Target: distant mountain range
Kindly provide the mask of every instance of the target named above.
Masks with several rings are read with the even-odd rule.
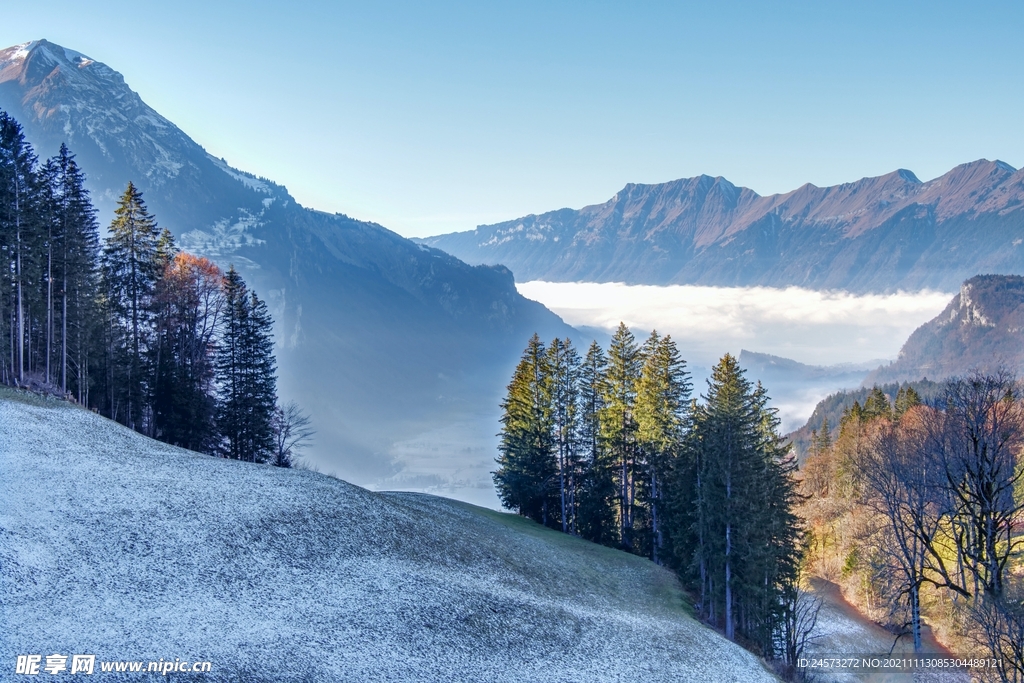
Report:
[[[488,473],[495,454],[489,449],[465,454],[458,485],[444,472],[415,473],[396,459],[396,445],[442,425],[472,421],[480,412],[490,416],[483,430],[489,437],[496,431],[497,402],[521,350],[534,330],[549,338],[575,332],[541,305],[517,294],[511,272],[503,267],[470,266],[442,251],[413,243],[378,225],[300,207],[284,187],[236,169],[211,155],[168,120],[146,105],[115,70],[82,54],[43,40],[0,50],[0,107],[19,120],[40,157],[54,154],[63,141],[77,154],[104,225],[111,219],[114,203],[130,179],[138,186],[161,225],[171,229],[182,247],[226,265],[233,262],[271,307],[276,323],[281,390],[314,414],[316,465],[340,472],[355,483],[436,490],[450,494],[456,485],[484,491],[476,499],[484,502],[494,497]],[[457,459],[459,454],[427,453],[424,457]]]
[[[897,360],[872,372],[865,380],[865,385],[910,381],[922,379],[940,380],[974,371],[991,372],[1001,367],[1017,373],[1024,371],[1024,276],[981,275],[967,280],[943,311],[935,318],[914,331],[900,350]]]
[[[741,366],[765,383],[773,379],[791,382],[795,381],[810,382],[822,380],[859,383],[880,361],[869,361],[858,363],[845,363],[829,366],[818,366],[805,364],[794,360],[770,354],[750,351],[743,349],[739,356]]]
[[[1024,273],[1024,173],[1000,161],[981,160],[956,167],[939,178],[923,183],[907,169],[823,189],[809,184],[787,194],[763,196],[718,177],[703,176],[653,185],[629,184],[607,202],[578,209],[563,209],[421,240],[473,264],[505,264],[519,280],[622,282],[633,284],[670,284],[800,286],[815,289],[843,289],[856,292],[931,289],[953,291],[964,279],[983,272]]]

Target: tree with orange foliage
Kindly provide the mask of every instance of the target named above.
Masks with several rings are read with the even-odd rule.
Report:
[[[217,265],[207,259],[182,252],[170,255],[157,286],[154,300],[156,337],[152,350],[154,374],[152,400],[156,437],[169,443],[200,452],[212,452],[215,445],[215,393],[213,385],[215,368],[216,334],[224,305],[223,276]]]

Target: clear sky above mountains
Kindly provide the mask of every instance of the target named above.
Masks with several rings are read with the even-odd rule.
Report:
[[[557,208],[602,202],[628,182],[657,182],[704,173],[723,176],[763,194],[788,191],[808,181],[823,186],[908,167],[925,181],[963,162],[985,157],[1024,166],[1024,137],[1020,133],[1024,78],[1017,45],[1024,26],[1024,3],[995,1],[979,8],[951,2],[858,3],[758,2],[617,4],[549,2],[483,3],[198,2],[183,0],[175,3],[101,2],[36,2],[4,7],[0,47],[45,37],[117,68],[146,101],[210,151],[238,167],[282,182],[305,205],[379,222],[407,236],[437,234]]]

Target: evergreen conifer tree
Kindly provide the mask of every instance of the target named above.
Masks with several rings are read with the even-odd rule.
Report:
[[[264,302],[248,289],[233,265],[224,277],[223,292],[223,321],[216,367],[218,390],[217,424],[221,440],[221,450],[226,457],[253,462],[265,462],[273,457],[275,451],[273,426],[276,403],[276,365],[273,353],[272,320]]]
[[[259,298],[255,292],[250,290],[248,325],[246,334],[248,421],[248,442],[252,462],[266,462],[272,458],[275,451],[274,434],[274,415],[277,404],[276,381],[276,360],[274,354],[273,321],[265,302]]]
[[[151,329],[151,301],[159,272],[157,253],[157,223],[148,211],[141,192],[130,182],[118,203],[103,252],[103,276],[110,313],[111,328],[108,339],[110,345],[107,362],[110,366],[108,394],[110,416],[141,432],[146,429],[146,400],[148,385],[146,358]]]
[[[615,515],[614,500],[616,491],[613,476],[614,463],[610,459],[601,434],[601,418],[605,405],[607,358],[597,341],[591,343],[580,370],[579,388],[580,392],[579,451],[582,473],[579,497],[578,530],[582,538],[606,545],[614,545],[618,537]]]
[[[559,489],[559,515],[562,532],[576,532],[576,492],[579,479],[578,436],[579,425],[578,388],[581,361],[578,354],[569,339],[561,340],[557,338],[552,341],[547,350],[550,381],[551,414],[554,444],[558,469]]]
[[[922,404],[921,398],[917,391],[911,386],[907,385],[900,388],[897,393],[893,408],[894,416],[898,419],[902,417],[906,412],[915,406]]]
[[[624,323],[620,323],[609,347],[607,368],[604,385],[603,405],[600,417],[603,443],[614,463],[617,489],[616,500],[618,523],[618,543],[625,549],[632,551],[634,547],[633,528],[637,480],[636,476],[637,454],[637,428],[635,414],[636,391],[642,365],[642,357],[634,336]]]
[[[507,394],[501,405],[502,411],[498,466],[493,476],[499,497],[505,507],[547,526],[556,498],[552,495],[558,474],[553,436],[551,407],[551,374],[547,352],[538,335],[534,334],[530,340],[507,388]]]
[[[644,361],[637,387],[636,410],[637,438],[644,465],[645,495],[644,505],[649,519],[649,543],[651,559],[660,563],[660,554],[665,540],[659,524],[659,510],[665,478],[679,456],[685,431],[691,389],[684,363],[671,336],[660,337],[655,330],[644,344]]]
[[[92,341],[97,317],[95,305],[98,282],[99,240],[95,212],[84,184],[84,175],[67,146],[62,145],[57,155],[48,160],[43,170],[46,212],[49,234],[47,260],[47,359],[53,361],[54,373],[47,372],[47,381],[56,381],[64,392],[77,396],[79,403],[88,404],[88,348]]]
[[[785,591],[794,589],[799,528],[792,510],[796,495],[790,474],[791,466],[785,459],[786,447],[778,432],[778,418],[767,406],[767,397],[762,387],[753,387],[745,378],[735,358],[727,354],[713,370],[705,403],[696,409],[689,443],[694,455],[696,491],[675,493],[694,499],[696,510],[694,565],[698,565],[700,608],[705,618],[722,625],[727,637],[735,639],[738,632],[770,649],[777,625],[782,623],[780,611]]]
[[[810,447],[811,453],[827,453],[832,447],[831,429],[827,417],[824,417],[819,430],[812,431],[812,437]]]
[[[0,111],[0,251],[3,255],[3,272],[0,293],[3,297],[4,331],[10,354],[5,354],[3,366],[5,379],[24,383],[26,372],[30,371],[31,327],[28,319],[35,286],[42,279],[39,270],[41,252],[44,247],[40,227],[38,182],[36,170],[37,159],[18,122],[5,112]]]
[[[887,395],[876,385],[865,400],[863,407],[862,419],[868,421],[878,417],[892,417],[892,406]]]

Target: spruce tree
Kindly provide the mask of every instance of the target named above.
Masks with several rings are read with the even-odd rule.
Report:
[[[616,501],[618,521],[618,539],[620,546],[631,552],[634,548],[633,530],[634,514],[634,502],[636,497],[637,427],[634,413],[637,385],[642,365],[642,355],[633,335],[624,323],[620,323],[609,347],[607,368],[604,385],[603,406],[600,416],[603,442],[614,462],[617,490]]]
[[[862,419],[868,421],[878,417],[884,417],[888,418],[892,416],[892,406],[887,395],[876,385],[865,400],[863,407]]]
[[[4,254],[2,288],[5,336],[9,346],[9,354],[5,354],[3,366],[5,379],[24,383],[30,367],[30,305],[36,284],[40,281],[40,255],[45,241],[40,234],[39,197],[36,158],[31,146],[26,140],[21,125],[5,112],[0,111],[0,253]]]
[[[545,525],[549,524],[549,515],[554,508],[556,483],[558,473],[553,438],[551,407],[551,382],[550,367],[546,350],[538,335],[534,334],[527,346],[508,386],[506,398],[501,403],[502,411],[498,466],[493,476],[499,498],[505,507]]]
[[[217,424],[221,441],[221,450],[225,457],[253,462],[265,462],[272,458],[275,450],[273,425],[276,402],[276,365],[273,353],[272,320],[264,302],[248,289],[238,273],[232,265],[223,280],[224,311],[216,369],[218,390]]]
[[[53,361],[54,373],[47,372],[48,381],[56,381],[64,393],[75,395],[80,403],[88,403],[88,347],[92,341],[97,317],[95,306],[98,283],[99,240],[95,212],[84,184],[85,177],[67,146],[62,145],[57,155],[48,160],[44,168],[46,214],[49,234],[47,260],[47,359]]]
[[[894,415],[898,420],[910,409],[922,403],[921,397],[918,393],[912,386],[907,385],[899,388],[893,407]]]
[[[668,336],[661,338],[655,330],[645,343],[643,354],[644,361],[637,387],[636,409],[637,439],[644,466],[645,494],[643,502],[649,522],[649,543],[651,560],[660,563],[664,536],[659,524],[659,506],[663,497],[662,490],[668,472],[673,469],[680,454],[685,431],[691,388],[683,361],[673,340]]]
[[[613,476],[614,463],[610,459],[601,434],[601,416],[605,407],[607,359],[601,347],[594,341],[590,346],[580,369],[579,392],[579,443],[578,448],[582,471],[579,496],[578,531],[584,539],[607,545],[614,545],[618,536],[616,525],[614,501],[616,491]]]
[[[812,430],[809,448],[809,455],[816,455],[829,452],[832,446],[831,429],[827,417],[824,417],[819,429]]]
[[[146,358],[151,329],[151,300],[159,273],[157,254],[157,223],[147,209],[141,192],[130,182],[119,201],[103,252],[103,277],[110,313],[111,327],[107,362],[111,365],[108,409],[112,417],[137,430],[145,430],[145,401],[148,388]]]
[[[550,381],[551,418],[559,481],[559,517],[562,531],[576,533],[576,499],[577,485],[580,477],[577,438],[579,414],[578,405],[578,385],[581,361],[578,354],[569,339],[561,340],[557,338],[552,341],[547,350]]]
[[[216,366],[218,390],[217,421],[218,432],[222,441],[221,448],[224,456],[233,459],[244,459],[245,378],[244,374],[245,352],[245,336],[248,323],[247,288],[240,274],[231,266],[225,275],[223,284],[224,308]]]
[[[778,433],[778,419],[768,405],[766,391],[747,382],[735,358],[727,354],[713,370],[705,403],[696,408],[689,442],[695,468],[695,490],[673,492],[695,502],[695,545],[692,562],[698,567],[699,608],[706,619],[721,624],[727,637],[735,640],[738,632],[763,646],[769,654],[777,627],[783,621],[782,609],[784,593],[794,590],[799,528],[792,510],[796,495],[791,476],[792,465],[784,458],[788,448]]]
[[[273,321],[265,302],[259,298],[254,291],[250,291],[248,325],[246,332],[247,415],[248,447],[253,462],[266,462],[272,458],[275,451],[274,436],[274,415],[277,404],[276,383],[276,360],[274,354]]]

